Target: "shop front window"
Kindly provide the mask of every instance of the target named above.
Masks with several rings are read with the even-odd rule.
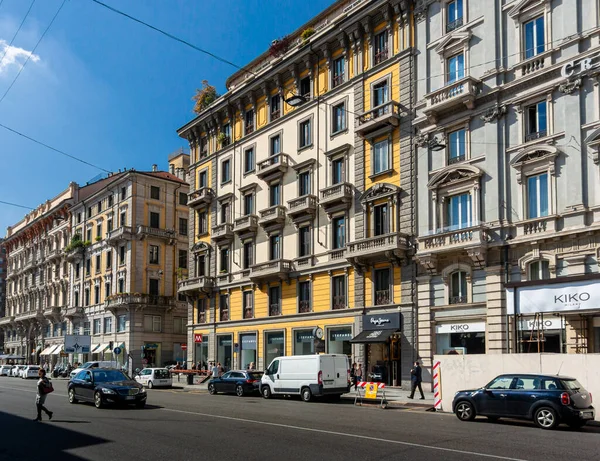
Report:
[[[309,355],[315,353],[313,331],[308,329],[306,330],[296,330],[294,333],[294,349],[293,351],[294,355]]]
[[[208,369],[208,350],[209,340],[208,335],[204,335],[202,343],[195,343],[195,359],[196,363],[200,362],[201,369],[205,370]]]
[[[265,333],[265,367],[269,365],[274,358],[286,355],[285,354],[284,331],[277,331],[275,332],[269,332]]]
[[[351,327],[341,327],[339,328],[333,328],[329,330],[328,341],[328,349],[327,353],[332,354],[344,354],[350,356],[352,353],[352,347],[350,341],[352,338],[352,331]]]
[[[242,360],[240,364],[242,369],[249,369],[250,365],[253,365],[254,369],[256,369],[257,356],[256,349],[257,341],[256,334],[246,334],[240,335],[241,353],[240,359]]]
[[[219,335],[217,343],[217,361],[227,370],[231,369],[232,361],[232,339],[231,335]]]
[[[466,323],[448,324],[443,324],[437,325],[436,344],[437,354],[444,355],[484,354],[486,351],[486,343],[485,322],[464,322]]]

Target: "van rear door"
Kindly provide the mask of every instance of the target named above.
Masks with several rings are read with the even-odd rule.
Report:
[[[342,355],[334,357],[335,371],[335,388],[345,388],[347,389],[349,385],[348,381],[349,361],[347,357]]]
[[[320,357],[320,369],[322,373],[322,380],[324,389],[333,388],[335,387],[335,368],[334,357],[324,355]]]

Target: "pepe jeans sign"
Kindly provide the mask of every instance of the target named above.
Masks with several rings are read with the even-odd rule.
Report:
[[[371,330],[369,331],[386,329],[387,330],[398,330],[400,327],[400,313],[393,313],[389,314],[384,314],[367,315],[363,316],[363,330]]]
[[[507,294],[508,314],[559,313],[559,312],[580,311],[595,309],[600,308],[600,280],[592,280],[590,281],[583,281],[548,285],[540,287],[527,287],[511,288],[507,289]],[[513,294],[516,289],[516,296]]]

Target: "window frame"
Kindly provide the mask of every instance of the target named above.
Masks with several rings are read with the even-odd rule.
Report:
[[[248,175],[254,173],[256,170],[256,144],[252,144],[251,146],[244,148],[243,155],[243,164],[242,166],[244,175]],[[247,153],[252,151],[252,163],[251,168],[248,169],[247,160]]]
[[[372,306],[380,306],[389,305],[394,303],[393,298],[394,285],[393,281],[394,273],[392,266],[388,266],[382,267],[373,268],[371,273],[372,281]],[[383,272],[383,271],[387,272],[388,280],[387,289],[381,287],[380,286],[378,290],[378,274]],[[381,301],[387,300],[388,302],[387,303],[379,301],[379,291],[388,291],[387,298],[386,300],[384,293],[380,296],[382,296]]]
[[[343,274],[338,274],[330,276],[330,294],[331,292],[330,301],[330,310],[342,310],[348,308],[348,279],[347,272]],[[342,295],[336,294],[335,285],[338,280],[343,280],[343,288],[344,294]],[[340,298],[343,297],[343,305],[340,303],[341,299],[338,299],[336,304],[336,297]]]
[[[373,67],[382,63],[391,57],[390,36],[389,30],[387,28],[382,31],[377,33],[373,35],[372,58],[372,67]],[[383,37],[382,43],[384,44],[383,49],[378,50],[379,38]]]
[[[312,113],[311,115],[302,119],[298,120],[297,124],[298,140],[298,152],[309,149],[313,147],[313,143],[314,135],[313,130],[314,128],[313,117]],[[304,127],[306,125],[308,126],[308,130],[309,140],[305,139],[304,134]]]
[[[464,303],[469,304],[473,302],[472,295],[472,288],[473,282],[472,278],[473,274],[473,269],[470,265],[462,263],[454,263],[445,267],[441,272],[442,278],[444,285],[444,297],[446,305],[459,304],[452,302],[453,294],[452,275],[458,272],[465,273],[466,292],[463,299]]]
[[[243,319],[251,319],[255,317],[254,312],[254,291],[251,289],[242,289],[242,311]],[[247,302],[248,298],[250,300],[249,307]],[[248,309],[250,312],[250,314],[247,314]]]
[[[349,222],[345,213],[342,214],[337,214],[331,217],[332,233],[331,242],[331,246],[332,250],[340,250],[346,248],[348,241],[348,231],[347,227]],[[343,243],[340,247],[338,244],[336,234],[337,234],[336,230],[337,228],[334,223],[339,222],[337,221],[341,220],[343,227]]]
[[[465,52],[461,50],[461,51],[454,53],[446,58],[446,73],[446,84],[451,85],[461,80],[467,76],[466,69],[466,61]],[[452,62],[455,58],[457,63],[455,75],[453,75],[451,70]],[[462,69],[459,69],[459,65],[460,61],[459,57],[462,57]]]
[[[346,77],[347,71],[346,67],[347,63],[346,57],[342,53],[342,55],[336,58],[332,59],[331,68],[331,84],[332,90],[342,85],[346,82]],[[337,63],[341,61],[342,63],[342,68],[341,72],[337,73],[338,68]]]
[[[149,252],[148,263],[152,265],[159,265],[160,263],[160,246],[158,245],[149,245]]]
[[[269,95],[269,102],[268,109],[269,119],[269,123],[281,118],[283,116],[282,111],[282,99],[281,94],[282,93],[279,92]],[[278,109],[274,111],[273,108],[274,104],[273,103],[276,99],[278,103]]]
[[[448,34],[460,28],[464,25],[468,23],[467,17],[468,9],[468,5],[466,0],[446,0],[443,6],[443,10],[444,18],[443,16],[444,32]],[[461,4],[462,15],[458,18],[458,12],[459,8],[455,8],[456,13],[453,19],[450,16],[450,5],[454,3],[457,4]]]
[[[347,97],[331,105],[331,129],[332,131],[330,135],[332,138],[348,131],[348,104],[349,98]],[[343,113],[343,126],[335,131],[334,130],[336,123],[337,118],[335,110],[341,106],[342,107]]]
[[[382,175],[389,174],[394,169],[393,162],[393,144],[391,136],[387,136],[385,139],[381,139],[378,141],[373,140],[371,143],[371,173],[369,177],[371,179]],[[387,168],[380,171],[375,171],[375,164],[376,146],[385,142],[387,143]]]
[[[179,216],[178,219],[178,229],[179,235],[186,236],[188,236],[189,225],[189,221],[187,217],[183,217]],[[184,221],[186,225],[182,226],[182,225],[182,221]],[[183,228],[184,232],[181,232]]]
[[[223,159],[220,163],[220,183],[222,186],[228,184],[232,182],[232,176],[231,167],[232,161],[231,156],[228,157]],[[226,164],[227,166],[227,171],[228,175],[227,179],[225,178]]]
[[[155,200],[160,200],[160,195],[161,190],[160,186],[152,185],[150,185],[150,199]]]
[[[447,129],[444,135],[446,146],[445,165],[449,166],[464,162],[471,159],[470,150],[470,136],[469,123],[467,120],[464,124],[456,125]],[[452,134],[461,132],[464,131],[464,140],[463,149],[464,153],[460,156],[460,149],[458,149],[459,155],[455,157],[451,157],[452,143]],[[460,148],[460,141],[458,138],[456,147]]]
[[[535,174],[527,175],[527,180],[525,183],[525,191],[526,195],[525,199],[526,209],[526,219],[531,220],[545,218],[550,215],[550,196],[551,192],[550,177],[547,171]],[[531,199],[530,198],[530,180],[537,177],[536,184],[536,194],[537,198],[536,203],[535,216],[532,216],[532,210],[530,206]],[[545,189],[546,209],[545,214],[543,214],[542,205],[542,198],[541,194],[543,191],[543,187],[541,178],[545,176],[546,185]]]
[[[297,313],[309,313],[313,312],[313,290],[311,278],[306,280],[299,280],[296,285],[297,289]],[[301,287],[308,286],[308,299],[304,300],[302,298],[303,291]],[[308,308],[303,308],[302,304],[303,302],[308,303]]]

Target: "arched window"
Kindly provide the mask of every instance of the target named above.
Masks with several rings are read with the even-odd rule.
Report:
[[[461,270],[453,272],[450,276],[450,281],[449,304],[463,304],[468,302],[467,292],[468,288],[467,279],[467,272]]]
[[[550,266],[548,260],[539,260],[529,263],[529,270],[528,279],[532,281],[537,280],[544,280],[550,278]]]

